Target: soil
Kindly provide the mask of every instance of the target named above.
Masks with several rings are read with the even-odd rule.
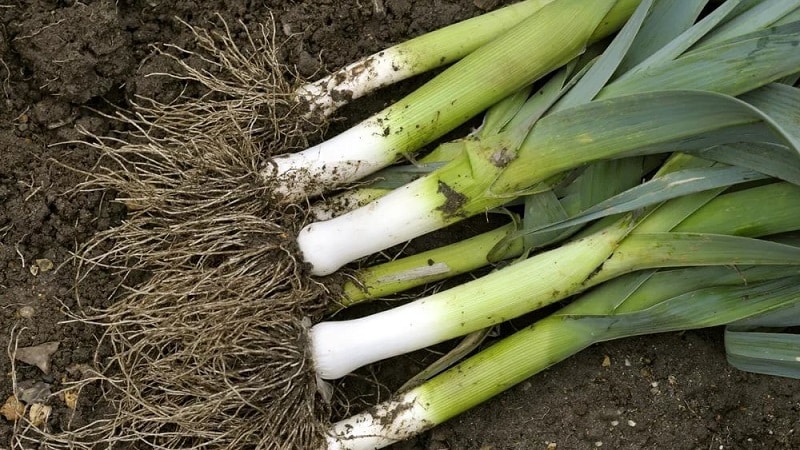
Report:
[[[41,387],[40,399],[53,408],[47,425],[53,430],[79,426],[104,414],[99,390],[84,390],[73,412],[58,394],[62,382],[79,376],[81,364],[92,364],[99,329],[70,320],[70,311],[106,305],[117,280],[113,272],[97,270],[82,282],[81,298],[75,298],[75,250],[94,233],[119,223],[126,213],[109,192],[75,192],[84,176],[74,170],[91,170],[98,157],[91,148],[73,143],[84,129],[101,136],[120,126],[100,113],[127,106],[137,95],[166,99],[176,96],[181,86],[177,82],[144,75],[165,70],[167,61],[156,54],[151,46],[172,43],[192,48],[191,34],[179,20],[206,27],[218,12],[230,23],[256,24],[272,14],[285,41],[282,58],[305,78],[324,73],[392,44],[508,2],[461,0],[333,0],[251,1],[151,0],[87,1],[61,0],[11,0],[0,5],[0,348],[23,347],[58,341],[49,373],[5,356],[0,359],[0,402],[11,396],[13,379],[19,388]],[[398,450],[447,449],[667,449],[800,449],[800,381],[741,373],[726,364],[720,329],[637,338],[597,345],[517,386],[493,400],[416,439],[393,447]],[[385,395],[433,354],[425,352],[379,364],[341,382],[337,388],[354,399],[367,389]],[[330,128],[332,133],[391,102],[419,82],[410,82],[383,91],[341,111],[346,120]],[[21,448],[13,438],[13,424],[0,417],[0,448]],[[382,381],[383,389],[364,381],[374,375]]]

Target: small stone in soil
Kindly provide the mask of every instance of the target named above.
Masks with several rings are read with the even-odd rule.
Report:
[[[38,266],[41,273],[47,272],[53,269],[54,265],[54,263],[49,259],[44,258],[42,259],[36,259],[35,262],[36,266]]]
[[[19,399],[23,402],[28,404],[41,402],[45,401],[51,394],[51,385],[43,382],[34,382],[27,380],[22,382],[18,383]]]
[[[27,305],[29,306],[24,306],[18,309],[17,312],[18,317],[28,319],[32,318],[35,314],[35,309],[31,306]]]
[[[17,349],[14,355],[15,359],[24,363],[36,366],[45,374],[49,373],[50,367],[50,360],[52,356],[57,350],[60,344],[58,341],[51,341],[35,346],[25,347]]]

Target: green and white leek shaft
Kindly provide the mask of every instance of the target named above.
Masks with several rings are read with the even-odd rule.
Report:
[[[414,76],[457,61],[498,36],[554,0],[526,0],[425,34],[363,58],[319,80],[302,86],[297,92],[298,100],[307,105],[310,114],[329,116],[336,110],[349,102],[382,88]]]
[[[393,163],[402,156],[411,154],[517,90],[563,65],[581,53],[589,43],[618,29],[631,14],[639,0],[594,0],[589,8],[584,0],[557,0],[544,6],[507,32],[479,48],[402,100],[337,136],[305,151],[275,157],[263,176],[276,182],[275,193],[289,201],[295,201],[324,192],[339,185],[357,180]]]

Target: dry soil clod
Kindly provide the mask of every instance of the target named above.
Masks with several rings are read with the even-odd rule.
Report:
[[[6,420],[11,421],[16,421],[24,416],[25,406],[22,402],[18,400],[16,396],[12,395],[11,394],[0,408],[0,414],[3,415]]]
[[[39,403],[35,403],[30,406],[29,413],[29,419],[31,423],[34,427],[40,427],[46,424],[49,419],[50,415],[52,411],[52,407],[44,404]]]

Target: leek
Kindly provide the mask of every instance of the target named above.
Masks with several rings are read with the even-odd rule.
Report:
[[[347,103],[384,87],[414,76],[457,61],[490,41],[503,32],[509,29],[554,0],[526,0],[425,34],[385,49],[346,66],[316,81],[301,86],[296,93],[299,103],[307,105],[308,113],[328,116]]]

